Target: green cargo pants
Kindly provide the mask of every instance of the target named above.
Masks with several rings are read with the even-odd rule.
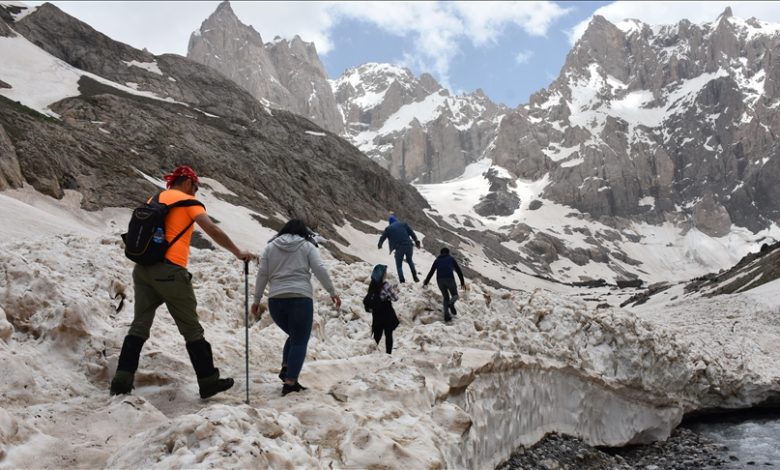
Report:
[[[191,281],[192,276],[185,268],[165,262],[147,266],[136,265],[133,271],[133,277],[135,293],[134,318],[129,330],[129,335],[137,336],[148,340],[156,309],[162,304],[165,303],[178,328],[187,343],[204,338],[204,331],[198,319],[196,311],[197,303]]]

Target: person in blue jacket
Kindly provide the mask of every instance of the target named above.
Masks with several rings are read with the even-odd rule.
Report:
[[[443,310],[445,322],[451,321],[450,311],[454,315],[458,315],[454,305],[458,298],[457,289],[454,273],[457,273],[460,280],[461,288],[465,289],[465,283],[463,274],[456,260],[451,256],[448,248],[445,247],[440,250],[440,254],[434,261],[432,266],[426,278],[423,283],[423,287],[427,286],[434,272],[437,272],[437,283],[443,297]]]
[[[412,241],[420,249],[420,243],[414,232],[407,223],[398,220],[395,215],[391,215],[388,220],[389,224],[383,232],[378,243],[378,249],[381,249],[385,239],[388,239],[390,253],[395,252],[395,258],[397,271],[400,283],[405,283],[405,278],[403,272],[402,261],[406,260],[411,270],[414,282],[420,282],[412,259],[413,251]]]

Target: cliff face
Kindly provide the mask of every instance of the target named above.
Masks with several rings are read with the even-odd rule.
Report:
[[[258,32],[240,21],[227,1],[220,4],[215,12],[190,37],[187,57],[197,62],[210,66],[242,87],[258,100],[272,107],[284,109],[308,118],[321,127],[337,134],[343,131],[343,120],[339,114],[326,73],[313,43],[304,43],[297,35],[292,41],[278,39],[270,43],[264,43]]]
[[[462,96],[452,96],[427,73],[416,78],[409,70],[385,64],[369,63],[346,71],[334,84],[336,98],[345,120],[346,137],[371,158],[390,170],[393,175],[402,180],[423,183],[438,183],[461,175],[467,165],[483,158],[486,149],[495,137],[498,123],[507,109],[492,102],[481,90]]]
[[[502,121],[495,147],[488,153],[492,160],[522,178],[537,179],[549,172],[550,183],[544,196],[595,216],[617,216],[658,223],[675,214],[690,217],[697,228],[712,236],[723,236],[733,223],[757,231],[778,220],[780,208],[776,192],[780,166],[775,139],[780,123],[774,109],[778,104],[777,27],[753,20],[737,20],[728,9],[716,21],[699,26],[686,21],[672,26],[651,27],[631,19],[615,25],[597,16],[570,53],[559,78],[550,87],[533,96],[529,104],[518,109]]]

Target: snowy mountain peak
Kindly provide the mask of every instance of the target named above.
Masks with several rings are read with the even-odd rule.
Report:
[[[595,16],[581,40],[573,47],[558,78],[548,88],[533,95],[529,103],[506,116],[486,156],[521,180],[547,183],[535,196],[540,204],[559,203],[619,228],[635,223],[665,224],[672,221],[683,234],[692,231],[722,241],[746,230],[755,233],[747,238],[757,240],[777,231],[776,220],[780,219],[780,193],[775,182],[780,179],[780,160],[775,147],[780,125],[775,110],[780,104],[780,66],[772,58],[779,54],[776,25],[737,18],[727,10],[716,21],[697,25],[685,20],[673,25],[650,26],[633,19],[614,24]],[[516,231],[523,234],[520,250],[533,257],[552,261],[560,268],[566,263],[559,258],[565,247],[551,243],[549,237],[561,238],[552,232],[524,228],[529,223],[522,204],[513,215]],[[606,258],[590,253],[588,259],[609,259],[614,271],[641,275],[628,259],[613,252]],[[585,260],[569,255],[568,273],[575,273]],[[519,191],[510,187],[501,193],[505,198]],[[691,257],[704,265],[708,255]],[[728,253],[729,241],[718,251]]]
[[[347,137],[367,155],[390,170],[393,175],[408,181],[435,182],[453,178],[462,174],[467,165],[479,159],[495,132],[495,121],[502,108],[493,103],[482,93],[454,97],[429,74],[424,73],[417,77],[408,69],[388,64],[369,63],[347,70],[339,79],[332,82],[334,92],[346,124]]]

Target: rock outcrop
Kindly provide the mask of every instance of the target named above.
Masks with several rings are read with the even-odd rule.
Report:
[[[454,97],[428,74],[415,77],[410,70],[386,64],[368,63],[348,70],[334,83],[335,96],[345,120],[346,137],[371,158],[390,170],[393,175],[402,180],[423,183],[441,182],[461,175],[467,165],[482,158],[486,149],[495,137],[497,124],[507,109],[493,102],[481,91]]]
[[[780,167],[775,136],[780,126],[774,107],[778,104],[776,55],[780,54],[776,40],[777,27],[753,19],[746,21],[733,17],[728,10],[714,22],[697,26],[684,20],[675,25],[652,27],[632,19],[615,25],[597,15],[569,54],[559,77],[550,86],[531,97],[531,101],[503,119],[494,145],[487,155],[516,176],[536,180],[549,173],[550,182],[543,195],[559,203],[569,205],[594,217],[613,216],[658,223],[671,213],[686,215],[713,237],[727,234],[732,223],[757,231],[778,219],[780,207],[775,181],[780,178]]]
[[[264,43],[260,34],[253,27],[243,24],[234,13],[228,1],[223,1],[209,18],[190,37],[187,57],[215,69],[245,89],[255,98],[271,107],[286,110],[310,119],[319,126],[339,135],[343,129],[343,122],[338,110],[327,76],[313,43],[306,43],[297,36],[291,41],[276,38],[272,43]]]

